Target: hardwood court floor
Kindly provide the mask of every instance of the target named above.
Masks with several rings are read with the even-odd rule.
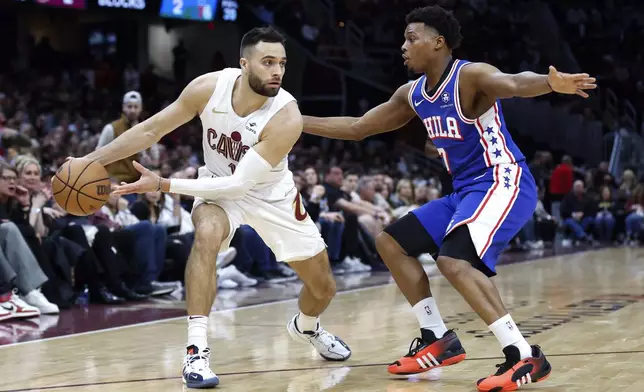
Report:
[[[353,349],[353,357],[345,363],[328,363],[319,358],[310,348],[291,341],[284,326],[297,309],[296,300],[213,313],[210,322],[214,369],[221,377],[221,390],[246,392],[263,391],[311,392],[324,390],[362,392],[475,391],[475,380],[495,371],[494,365],[503,362],[497,341],[467,305],[442,277],[432,279],[433,290],[449,329],[456,327],[468,354],[468,360],[458,365],[433,371],[416,378],[397,378],[386,373],[386,364],[407,352],[408,345],[418,332],[417,324],[407,303],[393,284],[340,294],[321,320],[327,329],[343,338]],[[521,390],[564,391],[642,391],[644,351],[644,249],[606,249],[544,259],[501,267],[495,280],[516,321],[530,342],[542,346],[554,368],[551,378],[542,383],[525,386]],[[179,377],[186,335],[186,320],[176,320],[0,348],[0,391],[52,390],[57,391],[186,391]]]

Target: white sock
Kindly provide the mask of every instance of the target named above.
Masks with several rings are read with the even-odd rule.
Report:
[[[208,347],[208,316],[188,316],[188,346],[194,345],[198,348],[200,352]]]
[[[430,329],[438,339],[442,338],[447,329],[441,317],[434,298],[432,297],[428,297],[415,304],[412,308],[422,329]]]
[[[318,326],[319,317],[314,317],[305,315],[300,312],[297,317],[296,320],[297,329],[301,332],[308,331],[316,331]]]
[[[526,340],[522,335],[517,326],[510,315],[509,313],[493,323],[488,328],[492,331],[503,348],[512,345],[516,346],[520,351],[521,359],[532,357],[532,349]]]

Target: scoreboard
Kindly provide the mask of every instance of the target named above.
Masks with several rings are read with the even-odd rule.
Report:
[[[35,3],[41,5],[55,7],[83,9],[86,7],[85,0],[35,0]]]
[[[162,0],[160,13],[161,17],[204,21],[212,21],[217,10],[218,0]]]
[[[50,7],[88,10],[113,9],[132,12],[139,12],[157,15],[163,18],[169,18],[209,22],[216,20],[221,20],[231,22],[237,21],[239,4],[237,0],[14,0],[15,2]]]

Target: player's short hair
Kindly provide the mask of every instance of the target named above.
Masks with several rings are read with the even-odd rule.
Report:
[[[286,40],[285,36],[273,27],[271,26],[267,26],[263,27],[256,27],[247,32],[242,38],[240,48],[240,57],[242,57],[245,50],[256,45],[260,42],[278,43],[285,44]]]
[[[422,23],[437,30],[439,34],[444,37],[448,47],[453,50],[459,47],[462,40],[461,29],[460,24],[451,11],[449,11],[437,5],[431,5],[433,6],[428,6],[417,8],[410,12],[406,17],[406,24],[417,23]]]

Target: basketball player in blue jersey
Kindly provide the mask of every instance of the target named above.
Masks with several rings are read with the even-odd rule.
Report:
[[[459,22],[450,13],[437,5],[414,10],[407,15],[402,52],[407,68],[423,76],[397,89],[389,101],[374,108],[359,118],[342,117],[330,118],[304,117],[304,133],[339,139],[356,140],[401,128],[416,115],[422,119],[431,140],[453,179],[454,192],[424,205],[387,227],[376,239],[378,251],[390,270],[399,288],[412,306],[421,327],[421,337],[413,340],[409,353],[388,367],[391,374],[411,374],[462,362],[466,354],[456,334],[446,328],[430,290],[428,278],[416,257],[423,253],[432,253],[441,272],[489,327],[501,344],[506,360],[495,373],[476,382],[480,391],[512,391],[525,384],[543,380],[549,376],[552,368],[540,348],[528,344],[505,307],[492,280],[499,255],[532,215],[537,202],[537,188],[524,157],[507,130],[499,99],[514,97],[533,97],[553,92],[589,97],[584,90],[596,88],[595,79],[586,74],[565,74],[551,67],[547,76],[529,72],[506,74],[486,63],[472,63],[452,57],[452,50],[459,46],[461,39]]]

